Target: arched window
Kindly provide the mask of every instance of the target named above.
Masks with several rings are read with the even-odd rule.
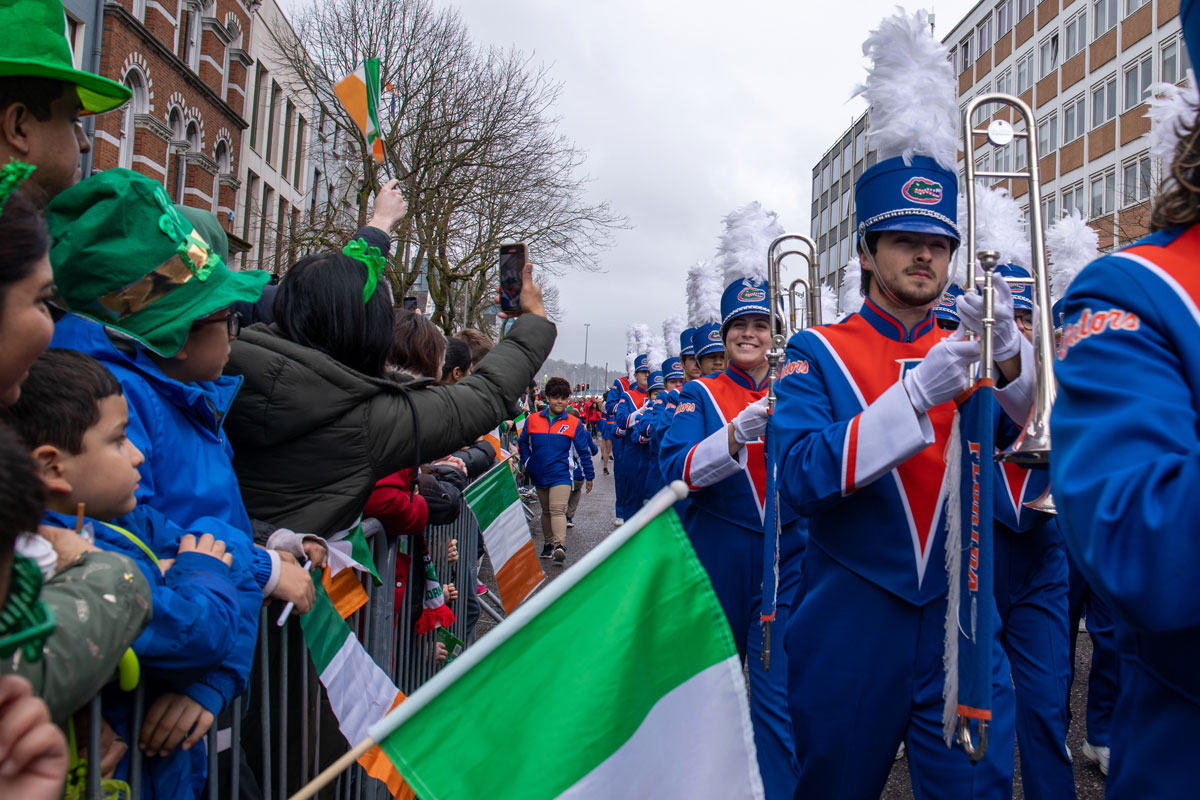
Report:
[[[231,168],[229,149],[226,142],[222,139],[217,144],[215,151],[215,160],[218,166],[218,174],[230,174]]]
[[[131,101],[126,104],[122,112],[118,166],[125,168],[132,168],[136,133],[136,115],[148,113],[148,96],[147,83],[140,70],[130,69],[126,74],[123,82],[133,93]]]

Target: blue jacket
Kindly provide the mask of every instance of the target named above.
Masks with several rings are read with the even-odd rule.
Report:
[[[147,549],[107,523],[86,519],[98,547],[133,558],[151,586],[152,620],[131,646],[138,658],[148,708],[163,692],[180,692],[222,663],[235,641],[227,633],[238,625],[238,593],[229,568],[210,556],[193,553],[177,554],[179,539],[186,533],[151,508],[139,507],[122,519],[120,526]],[[187,752],[177,748],[164,757],[146,757],[143,761],[143,798],[198,798],[205,783],[207,764],[204,741]],[[136,742],[139,732],[131,730],[133,710],[132,695],[116,691],[105,691],[103,716],[116,733],[127,741]],[[44,516],[45,523],[73,529],[76,518],[48,511]],[[128,753],[117,767],[116,778],[128,781],[130,762]],[[152,554],[156,557],[176,559],[164,576]]]
[[[924,605],[946,597],[944,499],[945,450],[956,409],[951,401],[917,415],[900,380],[905,369],[920,363],[935,344],[949,334],[937,328],[930,313],[911,330],[867,298],[860,311],[838,323],[804,329],[791,338],[777,388],[776,429],[779,433],[779,479],[781,509],[809,517],[809,540],[839,564],[914,605]],[[1015,438],[1016,428],[998,408],[996,442],[999,447]],[[1026,390],[1033,373],[1023,365],[1020,380],[996,393]]]
[[[571,456],[571,472],[573,482],[577,483],[585,480],[585,476],[583,464],[586,460],[590,466],[591,457],[586,457],[582,459],[576,457],[574,447],[569,451]],[[588,441],[589,450],[591,455],[596,455],[599,451],[599,447],[590,435]],[[593,478],[587,478],[587,480],[594,480],[594,465],[592,469]]]
[[[1077,276],[1064,299],[1064,333],[1055,370],[1059,388],[1052,415],[1051,483],[1068,548],[1091,585],[1118,613],[1123,633],[1122,656],[1135,659],[1150,675],[1200,705],[1200,595],[1195,588],[1195,566],[1200,563],[1200,539],[1191,526],[1200,515],[1200,281],[1195,265],[1200,255],[1200,226],[1157,232],[1128,248],[1095,261]]]
[[[540,488],[572,484],[571,450],[574,450],[586,480],[594,480],[594,471],[591,458],[592,450],[591,436],[580,418],[567,412],[551,420],[547,409],[528,416],[519,438],[518,445],[523,466],[532,484]]]
[[[221,425],[242,379],[223,377],[217,381],[184,384],[167,377],[141,348],[126,353],[114,345],[101,325],[70,313],[56,323],[52,346],[77,350],[100,360],[120,382],[129,407],[128,439],[144,453],[145,461],[140,468],[139,505],[150,506],[186,530],[211,533],[225,542],[234,559],[234,581],[240,596],[240,616],[237,626],[228,628],[234,643],[222,667],[211,672],[183,692],[216,715],[245,689],[257,640],[258,618],[263,599],[261,588],[270,574],[270,556],[254,546],[251,529],[232,467],[230,447]]]

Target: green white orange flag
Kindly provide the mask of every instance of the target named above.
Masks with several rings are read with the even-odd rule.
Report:
[[[546,577],[539,560],[515,483],[509,461],[495,466],[466,490],[465,500],[477,519],[485,547],[492,564],[502,604],[506,613],[510,614],[544,582]]]
[[[314,578],[316,600],[313,609],[299,618],[306,645],[341,731],[351,746],[367,736],[368,728],[406,698],[364,649],[327,595],[321,581]],[[412,792],[379,748],[374,747],[357,760],[368,774],[386,783],[395,798],[413,798]]]
[[[499,800],[722,797],[743,800],[762,798],[743,673],[729,627],[708,579],[670,506],[687,491],[679,482],[661,492],[631,520],[456,659],[368,732],[422,800],[452,800],[484,797]],[[553,686],[553,702],[547,704],[547,686]]]
[[[375,161],[381,163],[384,159],[384,149],[379,121],[380,87],[380,58],[367,58],[355,71],[334,85],[334,91],[362,133]]]

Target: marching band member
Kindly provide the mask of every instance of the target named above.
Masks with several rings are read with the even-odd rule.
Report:
[[[952,400],[968,388],[968,366],[979,357],[979,343],[937,329],[931,309],[947,288],[951,255],[959,242],[956,209],[957,110],[953,76],[945,48],[930,37],[927,14],[899,12],[871,34],[863,50],[874,62],[863,91],[871,105],[868,139],[880,160],[861,175],[854,189],[864,299],[860,310],[839,323],[802,330],[791,338],[778,390],[780,512],[808,516],[810,535],[801,598],[788,629],[791,711],[801,769],[795,798],[879,798],[900,742],[905,742],[916,797],[1011,799],[1013,764],[1013,698],[1008,663],[1001,646],[993,647],[991,734],[987,753],[977,765],[943,741],[944,639],[948,584],[943,566],[945,453],[955,410]],[[1019,345],[1006,283],[996,279],[998,400],[1013,419],[1025,420],[1030,403],[1032,350]],[[998,424],[1011,440],[1016,427],[999,413]]]
[[[1189,526],[1200,511],[1200,435],[1195,424],[1200,406],[1200,313],[1196,261],[1200,251],[1200,193],[1197,189],[1200,122],[1193,88],[1158,87],[1171,100],[1152,107],[1151,155],[1170,165],[1150,218],[1151,235],[1090,264],[1074,279],[1062,302],[1064,329],[1055,371],[1059,389],[1052,417],[1051,481],[1069,549],[1093,591],[1104,597],[1115,614],[1120,656],[1119,687],[1110,736],[1111,758],[1105,795],[1116,798],[1190,797],[1200,776],[1200,763],[1194,757],[1196,731],[1200,721],[1200,602],[1190,572],[1200,561],[1200,541]],[[1194,0],[1184,0],[1179,9],[1188,53],[1200,46],[1200,13]]]
[[[719,373],[725,368],[725,354],[721,331],[721,310],[722,294],[725,284],[720,265],[713,260],[702,260],[689,269],[687,284],[688,317],[692,332],[691,341],[693,356],[696,363],[696,374],[688,378],[694,380],[701,376]]]
[[[646,447],[629,434],[630,429],[640,416],[647,399],[646,395],[650,370],[648,353],[641,352],[649,338],[649,329],[645,324],[634,325],[638,339],[639,352],[634,356],[633,367],[634,381],[627,390],[619,395],[614,413],[615,437],[621,441],[621,467],[618,477],[618,504],[616,525],[621,525],[641,507],[647,458]]]
[[[740,656],[748,660],[751,711],[759,765],[768,799],[790,798],[794,790],[797,769],[787,705],[787,659],[781,647],[773,648],[771,670],[765,671],[761,658],[763,631],[760,621],[766,470],[763,436],[766,427],[767,351],[770,346],[765,259],[768,243],[783,229],[756,202],[726,218],[730,229],[722,240],[729,282],[721,298],[721,323],[717,329],[729,361],[724,370],[685,384],[659,454],[663,470],[670,479],[683,479],[692,490],[684,520],[685,530],[712,583],[730,624]],[[785,630],[788,613],[797,597],[805,539],[804,523],[794,514],[784,514],[782,526],[777,630]],[[703,332],[697,351],[705,358],[708,334]]]
[[[643,392],[648,374],[644,360],[639,370],[637,361],[639,341],[649,334],[645,325],[631,325],[626,328],[626,366],[628,377],[618,377],[606,395],[606,410],[611,420],[615,505],[614,526],[623,525],[627,514],[631,514],[629,492],[629,471],[626,461],[625,436],[617,422],[617,413],[624,399],[628,397],[632,404],[634,395],[644,397]]]

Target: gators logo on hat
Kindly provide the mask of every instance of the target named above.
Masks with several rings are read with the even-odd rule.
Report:
[[[943,193],[942,184],[927,178],[916,176],[905,183],[901,190],[904,197],[916,203],[934,205],[942,201]]]
[[[766,300],[766,291],[760,288],[752,286],[747,286],[738,292],[737,296],[739,301],[744,302],[760,302]]]
[[[712,342],[722,342],[721,334],[719,329],[714,329],[710,331],[708,338]]]

